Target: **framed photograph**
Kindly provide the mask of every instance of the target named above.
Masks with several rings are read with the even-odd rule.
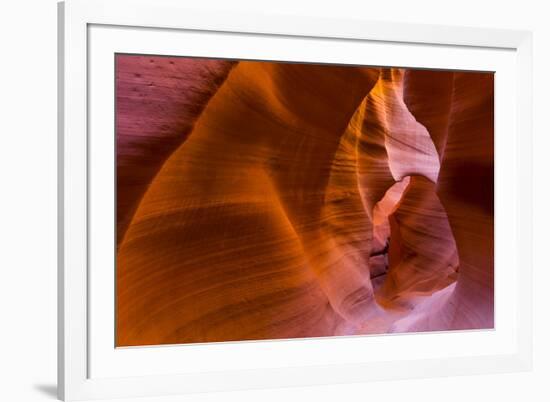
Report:
[[[528,370],[531,366],[531,38],[530,32],[346,20],[324,20],[298,16],[227,14],[191,8],[176,0],[69,0],[59,4],[59,397],[65,400],[151,396],[195,392]]]

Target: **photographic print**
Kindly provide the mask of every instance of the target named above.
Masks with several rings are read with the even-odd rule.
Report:
[[[437,331],[494,329],[494,73],[484,72],[180,57],[119,54],[115,55],[116,97],[116,347],[284,339]]]

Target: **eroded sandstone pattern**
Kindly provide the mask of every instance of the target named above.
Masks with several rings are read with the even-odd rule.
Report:
[[[116,341],[118,346],[165,344],[493,328],[493,73],[484,73],[219,60],[178,57],[118,55],[116,60],[117,226],[117,303]]]

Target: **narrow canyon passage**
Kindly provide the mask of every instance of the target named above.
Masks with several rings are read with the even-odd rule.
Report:
[[[493,74],[289,63],[237,61],[121,55],[117,59],[117,346],[252,340],[493,327],[492,203]]]

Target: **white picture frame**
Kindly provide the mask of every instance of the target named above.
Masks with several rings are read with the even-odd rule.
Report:
[[[530,32],[488,29],[373,22],[358,20],[327,20],[296,16],[227,14],[190,8],[177,0],[68,0],[59,4],[59,231],[58,391],[60,398],[66,400],[155,396],[192,392],[353,382],[376,380],[530,370],[532,357],[531,324],[531,298],[532,191],[531,153],[532,37]],[[94,130],[102,129],[108,141],[113,142],[114,129],[108,109],[91,114],[90,105],[108,103],[109,91],[101,91],[101,83],[110,80],[109,72],[101,69],[103,58],[122,50],[162,54],[177,54],[181,41],[177,35],[192,35],[195,43],[203,43],[200,35],[209,35],[233,45],[226,55],[221,48],[212,47],[208,55],[283,60],[341,62],[355,45],[379,49],[381,65],[412,65],[418,67],[480,69],[495,67],[503,78],[497,86],[497,96],[509,95],[505,105],[497,99],[496,128],[496,173],[511,178],[506,195],[512,200],[500,207],[512,219],[509,227],[500,226],[497,214],[495,236],[507,244],[509,272],[496,285],[496,295],[508,293],[506,305],[496,303],[496,310],[511,319],[498,326],[490,337],[478,332],[382,337],[356,337],[345,339],[274,341],[251,343],[233,343],[182,348],[159,347],[119,352],[109,346],[109,319],[101,321],[97,313],[109,308],[109,298],[102,306],[93,295],[100,290],[103,276],[90,266],[90,231],[89,212],[95,202],[90,171],[99,172],[93,162],[98,156],[89,152],[92,147],[102,147]],[[356,350],[385,350],[390,343],[396,351],[414,349],[415,354],[367,358]],[[423,345],[438,345],[444,350],[451,341],[457,345],[455,352],[445,356],[430,352]],[[314,51],[317,41],[334,51],[322,59]],[[304,39],[312,44],[310,52],[297,53]],[[394,60],[389,49],[399,49],[400,56]],[[180,364],[182,356],[197,369]],[[320,351],[325,351],[328,357],[318,358]],[[498,276],[498,265],[504,255],[494,264]],[[363,60],[349,59],[350,64]]]

